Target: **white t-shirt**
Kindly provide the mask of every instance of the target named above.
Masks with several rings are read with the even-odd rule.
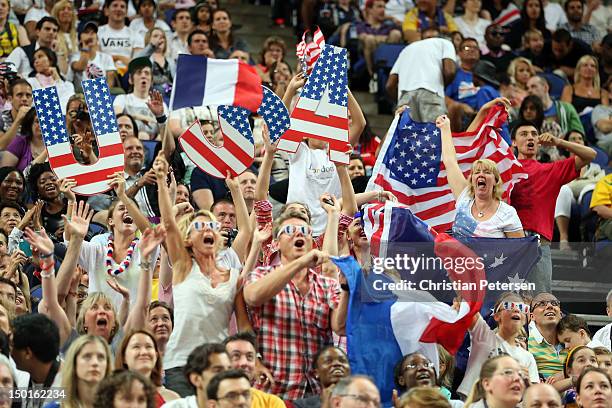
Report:
[[[134,34],[135,38],[137,38],[139,43],[145,45],[145,36],[149,30],[145,25],[142,17],[138,17],[131,22],[129,27]],[[167,42],[165,43],[168,44],[168,41],[171,37],[172,31],[168,24],[162,20],[156,18],[154,27],[162,29],[165,33]]]
[[[119,110],[127,113],[131,115],[136,114],[143,115],[151,118],[151,122],[145,123],[139,120],[136,120],[139,132],[146,132],[152,140],[159,135],[159,126],[156,121],[154,116],[147,105],[148,99],[142,99],[137,97],[132,93],[128,94],[123,94],[116,97],[113,103],[113,107],[115,111]],[[168,108],[164,102],[164,111],[167,116],[168,113]]]
[[[598,330],[593,337],[593,341],[596,341],[600,343],[609,350],[612,350],[612,339],[611,335],[612,327],[612,323],[610,323]]]
[[[432,38],[423,40],[416,41],[403,49],[391,70],[391,74],[398,74],[398,99],[404,91],[411,91],[423,88],[435,93],[441,97],[445,97],[444,88],[444,84],[442,72],[442,59],[450,59],[456,62],[457,58],[454,46],[449,40],[438,38]]]
[[[545,19],[546,27],[549,31],[553,32],[557,30],[558,26],[567,22],[567,18],[563,8],[560,4],[549,1],[547,5],[544,8],[544,15]]]
[[[162,408],[199,408],[196,396],[192,395],[190,396],[166,402],[162,406]]]
[[[119,310],[123,297],[109,286],[106,281],[111,277],[107,274],[106,258],[109,235],[105,235],[91,242],[83,241],[78,262],[89,274],[89,288],[88,293],[99,292],[105,293],[111,300],[115,310]],[[141,260],[138,245],[136,245],[130,264],[127,270],[115,277],[118,283],[127,289],[130,294],[130,300],[131,306],[136,301],[140,271],[140,264]],[[159,247],[154,252],[152,259],[157,259],[159,252]],[[113,260],[112,268],[116,269],[119,265]]]
[[[492,330],[480,315],[478,320],[474,327],[470,332],[471,342],[471,348],[467,364],[466,372],[463,380],[457,391],[464,395],[468,395],[474,383],[478,380],[483,363],[489,358],[491,354],[497,355],[501,352],[505,353],[516,359],[520,366],[528,368],[530,383],[539,383],[539,377],[536,363],[533,355],[521,347],[509,344]]]
[[[100,50],[112,56],[121,56],[131,58],[132,54],[134,48],[144,48],[144,46],[130,28],[126,26],[119,30],[115,30],[107,24],[99,27],[98,31],[98,35],[100,46]],[[126,68],[122,66],[117,66],[117,68]]]
[[[289,179],[287,203],[296,202],[307,205],[312,215],[312,225],[314,236],[320,235],[324,232],[327,221],[327,214],[320,204],[319,198],[324,193],[330,193],[339,199],[341,195],[341,187],[334,162],[330,160],[326,149],[311,149],[302,141],[295,154],[290,154]]]
[[[459,30],[464,37],[465,38],[472,38],[476,39],[481,47],[485,45],[485,41],[484,36],[487,26],[491,24],[491,21],[481,18],[479,18],[476,24],[472,25],[463,20],[463,16],[454,18],[454,20]]]
[[[89,60],[86,69],[81,72],[74,72],[75,78],[75,83],[79,83],[84,80],[105,77],[107,73],[116,70],[115,65],[111,56],[103,52],[97,51],[93,60]],[[80,52],[73,54],[69,64],[71,64],[79,60],[81,56]]]
[[[522,229],[522,224],[515,209],[511,206],[504,202],[500,201],[497,211],[492,217],[484,221],[479,221],[474,218],[471,211],[474,202],[474,198],[469,196],[469,188],[466,187],[456,201],[456,217],[453,226],[453,230],[454,234],[462,236],[475,237],[504,238],[506,232],[514,232]]]
[[[24,20],[24,24],[30,22],[30,21],[37,22],[44,17],[50,16],[50,14],[43,8],[39,8],[33,7],[28,10],[28,11],[25,16]]]
[[[387,0],[385,7],[385,15],[396,19],[400,21],[404,21],[405,14],[413,8],[414,8],[414,4],[413,0]]]

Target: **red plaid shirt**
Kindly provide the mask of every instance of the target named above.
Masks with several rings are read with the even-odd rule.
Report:
[[[263,229],[267,223],[273,223],[272,208],[272,204],[267,200],[259,200],[254,202],[254,209],[256,216],[256,220],[258,229]],[[271,238],[262,244],[263,252],[263,261],[261,264],[265,266],[277,264],[277,262],[274,262],[276,255],[278,255],[278,242]],[[338,230],[338,239],[340,240],[345,233],[353,219],[351,217],[341,213],[340,216]],[[322,234],[313,239],[313,249],[322,248],[325,234]]]
[[[313,359],[320,347],[333,343],[331,324],[331,313],[339,304],[340,287],[336,280],[322,276],[310,268],[308,276],[310,290],[303,296],[293,282],[289,282],[276,296],[261,306],[249,308],[253,328],[257,334],[259,349],[265,363],[271,371],[276,382],[269,392],[285,400],[296,400],[311,394],[320,394],[320,386],[314,375]],[[274,267],[259,267],[247,275],[247,283],[256,281],[272,271]]]

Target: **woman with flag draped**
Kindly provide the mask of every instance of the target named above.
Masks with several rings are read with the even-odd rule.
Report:
[[[442,159],[446,170],[448,183],[456,200],[456,216],[453,228],[454,234],[458,236],[475,236],[497,238],[519,238],[524,237],[522,225],[514,208],[501,200],[503,192],[503,182],[496,163],[488,159],[480,159],[473,162],[469,175],[467,179],[457,160],[456,148],[453,143],[449,119],[445,114],[436,119],[436,126],[441,130],[442,152]],[[509,108],[509,101],[504,98],[497,98],[483,106],[467,132],[473,131],[472,127],[482,122],[489,109],[501,102]]]

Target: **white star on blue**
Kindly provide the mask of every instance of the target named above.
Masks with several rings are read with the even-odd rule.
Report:
[[[68,136],[64,121],[64,116],[62,115],[60,102],[56,87],[47,87],[47,88],[35,90],[33,93],[38,117],[43,136],[46,146],[51,146],[62,143],[68,142]]]
[[[218,106],[218,112],[219,116],[226,120],[230,125],[244,137],[252,143],[253,143],[253,137],[251,129],[248,120],[249,115],[250,111],[244,108],[226,105]]]
[[[290,128],[290,121],[289,114],[285,106],[277,95],[266,87],[263,87],[263,100],[258,112],[264,119],[268,126],[271,142],[274,143]]]
[[[111,133],[118,132],[116,118],[111,104],[107,102],[110,98],[109,89],[105,78],[87,80],[82,82],[86,101],[92,118],[92,123],[95,134],[100,135]]]
[[[438,176],[440,171],[441,149],[440,132],[433,123],[422,123],[412,122],[407,111],[402,116],[393,136],[393,138],[385,155],[384,162],[391,172],[391,177],[413,189],[437,186]]]
[[[347,86],[347,73],[340,61],[346,61],[347,50],[342,48],[340,53],[335,54],[334,49],[338,49],[337,47],[325,46],[301,94],[304,97],[315,100],[321,100],[326,85],[329,90],[329,103],[339,105],[343,107],[347,106],[348,99],[347,92],[343,92]],[[325,86],[316,85],[320,83]]]

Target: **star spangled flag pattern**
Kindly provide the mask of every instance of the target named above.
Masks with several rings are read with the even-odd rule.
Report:
[[[223,134],[223,146],[219,147],[213,145],[208,142],[202,133],[199,120],[192,124],[179,138],[179,142],[187,155],[197,166],[207,173],[218,178],[225,178],[228,170],[234,176],[242,173],[253,163],[254,153],[254,146],[253,137],[248,119],[250,111],[243,108],[223,105],[219,107],[218,111],[221,130]],[[268,124],[271,140],[273,144],[290,126],[288,113],[282,101],[271,91],[263,87],[263,101],[258,111]]]
[[[50,165],[58,178],[73,178],[78,185],[72,190],[79,195],[93,195],[110,190],[107,180],[107,176],[124,169],[124,153],[111,101],[109,89],[105,78],[82,81],[86,101],[89,109],[93,129],[96,135],[99,152],[98,160],[94,164],[86,165],[79,163],[74,157],[68,135],[65,121],[56,87],[49,87],[33,91],[35,106],[43,137],[48,153]]]
[[[451,227],[455,217],[455,200],[447,181],[446,174],[441,158],[441,143],[440,132],[433,123],[422,123],[411,121],[408,108],[400,117],[396,117],[392,124],[373,171],[366,191],[385,190],[393,192],[401,203],[408,205],[415,215],[439,232],[445,231]],[[476,131],[453,134],[453,139],[460,168],[467,177],[474,161],[478,159],[489,159],[496,162],[502,178],[504,191],[503,198],[508,198],[515,183],[527,177],[508,144],[504,141],[499,132],[499,127],[508,119],[505,109],[500,105],[491,108],[486,118]]]
[[[329,156],[332,161],[348,163],[348,157],[346,153],[348,140],[348,112],[347,105],[348,101],[347,88],[347,49],[326,45],[311,75],[305,85],[294,109],[291,113],[291,127],[279,141],[278,148],[295,153],[301,140],[308,137],[320,139],[329,142]]]

